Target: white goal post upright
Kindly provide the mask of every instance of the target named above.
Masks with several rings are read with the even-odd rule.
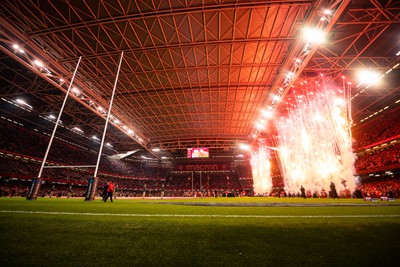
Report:
[[[82,58],[82,56],[80,56],[74,72],[70,83],[67,91],[61,108],[56,121],[55,124],[50,140],[41,165],[38,176],[32,179],[32,183],[27,195],[27,199],[30,200],[36,200],[42,181],[41,177],[47,158],[49,152],[60,120],[62,114],[67,100],[74,81],[78,68]]]
[[[96,165],[95,170],[93,177],[90,178],[88,182],[88,189],[86,194],[85,201],[93,201],[95,198],[98,182],[98,177],[97,177],[103,146],[107,129],[110,115],[113,103],[115,93],[120,71],[121,65],[122,65],[123,57],[124,52],[122,50],[115,81],[114,84],[111,98],[106,119],[105,125],[103,133],[100,147],[99,151]]]

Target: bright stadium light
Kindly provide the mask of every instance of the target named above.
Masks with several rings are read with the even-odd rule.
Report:
[[[281,97],[277,95],[274,95],[272,99],[275,101],[277,101],[277,102],[281,100]]]
[[[257,122],[255,125],[258,130],[262,130],[265,129],[265,123],[261,122]]]
[[[373,85],[378,83],[380,78],[379,73],[375,72],[374,71],[365,69],[358,72],[358,80],[360,85],[362,84],[369,85]]]
[[[25,106],[31,109],[33,108],[33,107],[23,100],[21,99],[16,99],[16,102],[21,105]]]
[[[42,68],[43,66],[44,68],[44,65],[41,61],[37,60],[34,60],[34,64],[37,66]]]
[[[239,148],[246,151],[249,151],[251,148],[249,144],[241,143],[240,145],[239,143]]]
[[[288,79],[292,79],[294,75],[294,73],[290,71],[286,74],[286,78]]]
[[[26,52],[21,48],[20,48],[18,44],[15,44],[12,46],[15,50],[16,51],[20,52],[22,54]]]
[[[25,101],[21,99],[17,99],[16,102],[23,105],[26,105],[26,102]]]
[[[325,9],[323,13],[325,14],[323,15],[331,15],[332,13],[333,12],[329,9]]]
[[[273,116],[273,112],[270,110],[262,110],[262,115],[268,118],[272,118]]]
[[[72,90],[75,95],[79,95],[80,93],[79,89],[78,89],[75,87],[73,87]]]
[[[325,33],[320,29],[307,27],[303,29],[303,39],[307,42],[313,44],[321,44],[325,42]]]
[[[83,133],[83,130],[77,127],[75,127],[72,129],[78,132]]]

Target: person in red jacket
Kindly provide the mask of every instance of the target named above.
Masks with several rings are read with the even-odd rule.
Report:
[[[105,203],[109,197],[110,199],[110,201],[113,202],[113,195],[115,187],[114,188],[114,184],[111,180],[108,184],[107,192],[107,196],[104,201]]]

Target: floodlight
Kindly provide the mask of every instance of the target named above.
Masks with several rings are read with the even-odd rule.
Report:
[[[293,77],[294,73],[289,71],[286,76],[286,78],[291,79]]]
[[[34,60],[34,64],[38,66],[39,67],[44,67],[43,63],[42,62],[38,60]]]
[[[273,117],[273,112],[270,110],[262,110],[263,117],[264,116],[269,118]]]
[[[26,102],[25,101],[21,99],[17,99],[16,102],[20,104],[26,105]]]
[[[240,145],[239,143],[239,148],[243,150],[249,151],[251,148],[249,144],[241,143]]]
[[[323,15],[331,15],[332,13],[333,12],[329,9],[325,9],[323,13],[325,14]]]
[[[21,99],[16,99],[16,101],[14,101],[21,105],[28,107],[29,109],[33,109],[33,107],[23,100]]]
[[[358,74],[358,80],[360,84],[371,85],[377,84],[379,80],[379,73],[375,72],[371,70],[361,70]]]
[[[272,99],[275,101],[280,101],[281,99],[281,97],[277,95],[274,95]]]
[[[75,95],[79,95],[80,93],[80,91],[75,87],[73,87],[72,90]]]
[[[265,124],[260,122],[257,122],[256,125],[255,125],[258,130],[261,130],[265,129]]]
[[[81,128],[75,127],[73,129],[79,132],[83,133],[83,130],[79,129]]]
[[[320,29],[314,28],[310,28],[308,27],[303,29],[303,38],[306,42],[314,44],[320,44],[324,42],[325,40],[325,33]]]

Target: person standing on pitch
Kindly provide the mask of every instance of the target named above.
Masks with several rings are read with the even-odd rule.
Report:
[[[146,185],[144,182],[143,189],[143,193],[142,198],[143,200],[146,194]]]
[[[102,193],[102,200],[105,202],[107,198],[108,194],[108,186],[107,182],[104,186]]]
[[[114,200],[117,198],[118,194],[118,186],[115,182],[114,187],[114,195],[113,193]]]
[[[330,185],[331,193],[334,200],[336,198],[339,199],[339,197],[334,183],[332,181]]]
[[[305,199],[306,199],[305,190],[305,189],[302,185],[300,189],[301,193],[301,197]]]
[[[114,188],[114,184],[111,180],[108,184],[107,192],[107,196],[105,200],[103,201],[106,202],[109,197],[110,199],[110,201],[113,202],[113,195],[115,187]]]
[[[70,185],[67,191],[67,198],[68,198],[72,197],[73,191],[72,186]]]
[[[163,199],[165,192],[164,183],[161,188],[161,199]]]

